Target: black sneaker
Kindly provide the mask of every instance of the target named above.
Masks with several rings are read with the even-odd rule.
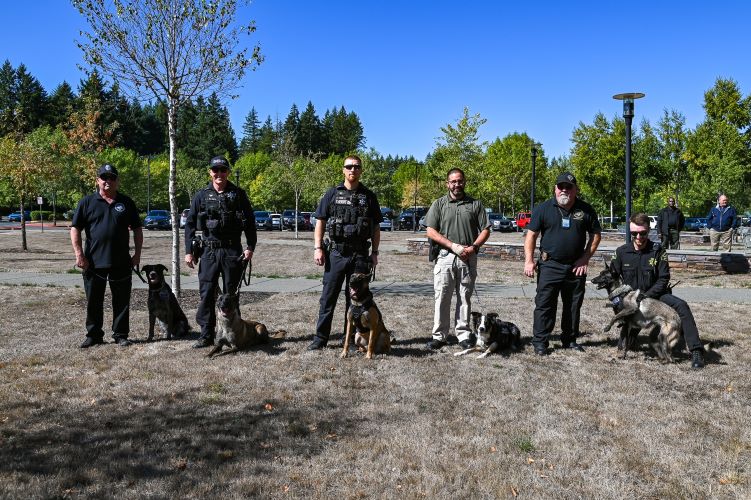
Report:
[[[115,344],[116,344],[121,347],[126,347],[132,345],[132,344],[133,343],[126,338],[120,337],[115,339]]]
[[[307,350],[311,351],[316,350],[320,350],[326,347],[327,343],[327,339],[325,339],[321,337],[315,336],[313,340],[309,346],[308,345]]]
[[[575,341],[569,341],[571,342],[566,342],[562,343],[562,348],[565,349],[572,349],[580,352],[584,352],[585,350],[584,348]]]
[[[459,346],[464,350],[474,347],[475,343],[470,339],[466,339],[464,340],[459,342]]]
[[[193,344],[192,348],[203,348],[208,347],[213,345],[213,341],[211,339],[207,338],[200,338]]]
[[[102,344],[104,343],[102,339],[98,338],[91,337],[87,337],[84,341],[80,346],[80,348],[84,348],[83,349]]]
[[[548,355],[547,349],[542,347],[535,347],[534,350],[534,354],[537,356],[544,356]]]
[[[433,350],[438,350],[447,345],[447,342],[446,342],[442,340],[432,339],[427,344],[427,348]]]
[[[692,362],[691,367],[694,369],[702,369],[705,365],[704,354],[702,349],[696,349],[691,352],[692,356]]]
[[[458,344],[458,337],[454,335],[447,335],[446,340],[446,344],[449,345],[454,345]]]

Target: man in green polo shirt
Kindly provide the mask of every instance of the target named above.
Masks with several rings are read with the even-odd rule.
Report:
[[[450,322],[450,307],[453,293],[456,289],[457,298],[454,329],[460,345],[464,350],[473,346],[476,340],[472,338],[469,320],[471,309],[471,296],[473,292],[477,271],[477,256],[480,246],[486,242],[490,234],[488,218],[482,203],[465,193],[465,174],[460,168],[453,168],[448,172],[447,179],[448,194],[433,202],[426,217],[427,236],[441,247],[434,269],[434,284],[435,302],[432,338],[427,345],[429,349],[438,350],[447,344]]]

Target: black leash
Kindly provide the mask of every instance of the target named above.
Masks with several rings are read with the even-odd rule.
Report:
[[[131,276],[129,275],[122,278],[114,279],[102,276],[92,271],[86,270],[82,270],[82,274],[86,274],[88,271],[92,275],[104,281],[107,281],[111,283],[119,282],[129,280],[131,279]],[[143,277],[140,272],[136,267],[131,267],[131,271],[137,275],[141,280],[145,285],[147,282]]]
[[[239,295],[240,290],[243,284],[249,286],[251,278],[252,270],[252,265],[251,260],[244,260],[243,258],[244,262],[243,267],[238,285],[234,295],[240,296]]]

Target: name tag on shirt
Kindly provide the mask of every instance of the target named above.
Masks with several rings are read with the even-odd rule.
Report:
[[[563,229],[567,229],[570,228],[570,218],[568,217],[563,217],[561,220],[561,226]]]

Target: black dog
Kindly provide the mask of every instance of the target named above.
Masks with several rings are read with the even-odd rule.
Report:
[[[471,312],[472,324],[472,329],[477,338],[477,342],[475,346],[455,354],[455,356],[459,356],[467,354],[474,351],[485,351],[477,357],[483,358],[493,353],[509,349],[516,351],[520,349],[521,345],[521,333],[517,326],[513,323],[500,320],[497,313],[492,313],[482,314],[478,312]]]
[[[164,280],[164,272],[168,270],[164,265],[159,264],[142,266],[142,271],[146,274],[149,287],[148,303],[149,319],[149,328],[148,341],[153,340],[155,321],[158,319],[162,328],[167,333],[167,339],[171,339],[173,335],[182,337],[191,330],[187,319],[170,287]]]

